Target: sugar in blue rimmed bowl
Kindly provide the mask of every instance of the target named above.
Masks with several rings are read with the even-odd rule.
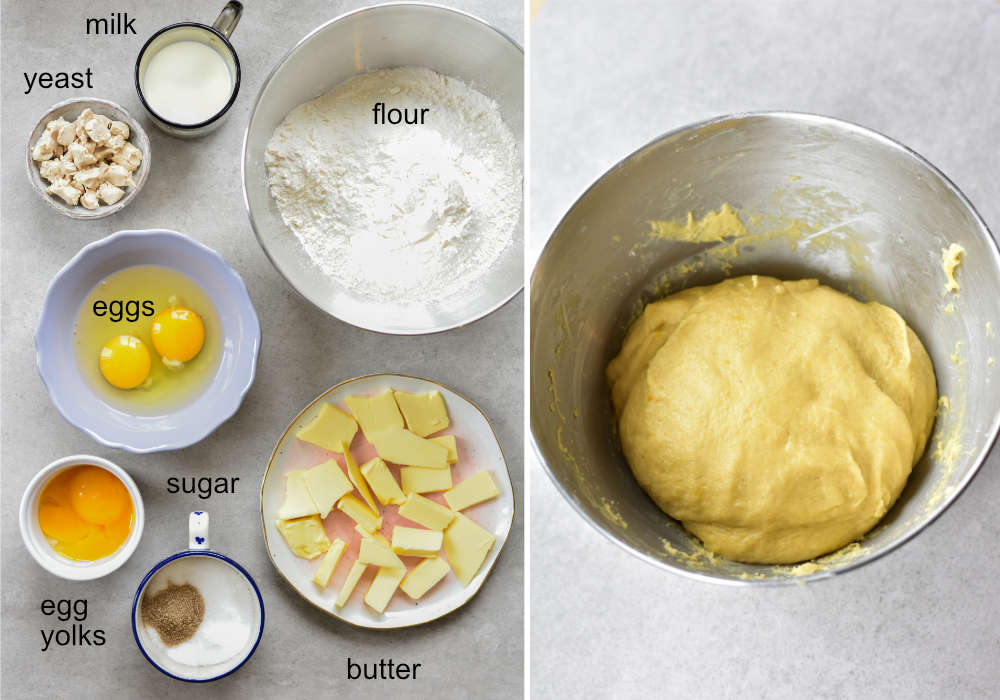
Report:
[[[45,296],[35,338],[37,368],[55,406],[66,420],[102,444],[140,454],[186,447],[200,441],[235,414],[254,380],[261,336],[259,320],[243,280],[218,253],[191,238],[174,231],[155,229],[139,231],[122,231],[86,246],[55,275]],[[108,400],[84,377],[76,354],[74,339],[76,319],[82,303],[101,281],[128,267],[151,265],[170,268],[194,280],[212,303],[220,323],[219,362],[202,390],[177,406],[147,414],[127,411]]]
[[[194,511],[189,518],[189,548],[160,561],[143,578],[134,597],[132,608],[132,631],[140,652],[157,670],[175,679],[190,682],[210,682],[231,674],[247,662],[255,651],[263,634],[264,606],[258,587],[248,572],[235,561],[209,548],[209,517],[206,511]]]

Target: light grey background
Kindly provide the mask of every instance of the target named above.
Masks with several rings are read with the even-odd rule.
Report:
[[[624,3],[548,0],[531,26],[531,258],[582,191],[619,159],[667,130],[713,116],[748,110],[783,109],[814,112],[850,120],[890,135],[930,159],[961,187],[996,234],[1000,229],[1000,3],[993,0],[919,1],[635,1]],[[1000,525],[996,516],[1000,493],[1000,454],[995,450],[977,478],[946,514],[914,541],[882,560],[839,579],[808,586],[767,589],[731,588],[690,581],[644,564],[599,535],[569,507],[531,456],[531,685],[533,697],[673,697],[946,698],[1000,697]]]
[[[299,598],[276,572],[266,556],[259,517],[259,483],[273,444],[296,413],[318,394],[343,379],[378,371],[397,371],[436,379],[475,401],[491,419],[505,451],[517,495],[523,492],[522,326],[522,296],[484,320],[455,331],[422,338],[391,337],[358,330],[326,316],[299,297],[269,264],[253,235],[241,200],[239,154],[251,106],[267,73],[285,51],[315,26],[365,2],[249,2],[233,40],[242,62],[243,84],[232,114],[219,131],[197,141],[179,141],[162,134],[143,116],[131,77],[137,52],[148,36],[166,24],[189,18],[211,23],[224,2],[96,3],[75,0],[3,3],[2,404],[2,501],[3,697],[333,697],[392,693],[407,697],[519,697],[523,684],[523,526],[520,502],[511,535],[490,578],[468,605],[437,622],[400,631],[366,631],[323,615]],[[199,445],[177,452],[139,456],[102,447],[63,421],[52,406],[34,368],[33,333],[43,295],[52,275],[85,244],[120,229],[162,227],[182,231],[218,250],[245,279],[262,323],[263,345],[256,382],[237,415]],[[207,685],[186,684],[164,677],[144,660],[132,639],[129,618],[135,587],[152,564],[186,546],[187,512],[203,508],[211,512],[214,546],[243,564],[258,581],[266,607],[266,633],[253,659],[233,676]],[[18,530],[18,503],[29,478],[49,461],[74,453],[92,453],[112,459],[132,474],[143,493],[146,509],[145,535],[130,561],[115,573],[95,582],[68,583],[43,571],[24,549]],[[49,209],[31,189],[24,171],[24,141],[35,120],[56,101],[84,93],[114,100],[144,120],[152,140],[153,166],[144,190],[124,212],[96,222],[75,222]],[[86,597],[89,603],[88,627],[105,629],[109,643],[102,647],[54,649],[42,654],[40,629],[53,626],[38,610],[43,598]],[[207,499],[165,493],[166,477],[177,475],[239,475],[237,495]],[[417,681],[346,681],[346,657],[370,663],[384,658],[421,665]],[[521,40],[522,8],[516,0],[450,0]],[[94,90],[36,90],[25,96],[21,72],[82,70],[94,68]],[[135,37],[84,37],[85,17],[103,17],[116,10],[137,18]]]

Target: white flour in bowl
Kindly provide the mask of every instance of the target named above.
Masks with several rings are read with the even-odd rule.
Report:
[[[471,285],[492,265],[511,242],[521,211],[522,181],[517,144],[494,101],[460,81],[424,68],[407,67],[360,74],[324,95],[291,111],[271,137],[266,153],[270,190],[282,217],[313,261],[324,273],[351,290],[378,301],[399,302],[439,299]],[[386,109],[408,109],[411,117],[425,107],[424,124],[376,124],[373,109],[380,101]]]

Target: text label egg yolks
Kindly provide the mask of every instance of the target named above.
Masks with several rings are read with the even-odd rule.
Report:
[[[143,383],[149,375],[151,364],[149,352],[140,339],[130,335],[120,335],[108,342],[102,349],[100,355],[100,370],[105,379],[114,386],[121,389],[132,389]]]
[[[154,320],[152,328],[152,340],[157,353],[163,358],[172,362],[187,362],[194,358],[203,348],[205,334],[203,322],[197,314],[187,308],[177,307],[160,313]]]

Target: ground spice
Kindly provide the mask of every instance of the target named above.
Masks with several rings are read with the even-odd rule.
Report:
[[[180,585],[171,584],[154,595],[144,595],[141,604],[141,611],[143,622],[157,631],[164,644],[169,647],[178,645],[192,638],[204,619],[205,607],[204,600],[199,590],[188,582]]]

